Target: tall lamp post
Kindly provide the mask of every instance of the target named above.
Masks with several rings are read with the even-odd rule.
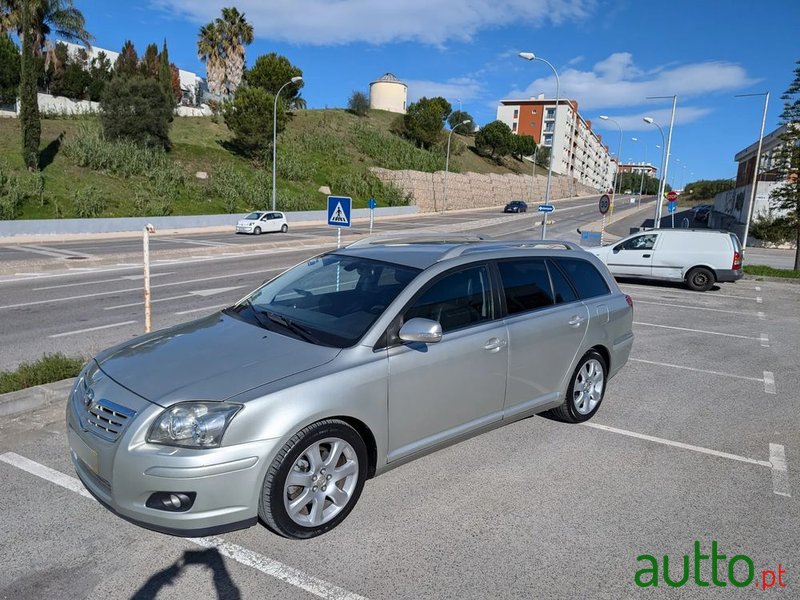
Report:
[[[645,99],[672,99],[672,106],[669,130],[665,153],[665,159],[663,165],[663,174],[664,187],[666,183],[669,167],[669,163],[671,152],[671,143],[673,131],[676,109],[677,99],[677,95],[669,96],[647,97]],[[656,228],[660,227],[661,213],[663,198],[659,197],[657,205],[658,209],[658,218],[655,224]],[[662,187],[661,191],[663,195],[665,188]]]
[[[299,83],[304,80],[301,76],[294,76],[279,89],[275,96],[273,114],[273,126],[272,169],[272,211],[276,211],[276,140],[277,118],[277,104],[278,98],[282,90],[289,85]]]
[[[664,132],[660,125],[651,117],[644,117],[643,119],[646,123],[651,124],[656,126],[661,134],[662,142],[661,148],[662,152],[662,157],[660,169],[661,174],[657,193],[656,204],[654,219],[654,228],[658,228],[660,223],[661,211],[661,206],[663,197],[665,181],[664,167],[665,159]]]
[[[765,96],[764,106],[761,126],[759,140],[756,153],[754,175],[747,214],[742,246],[743,250],[747,248],[747,238],[749,234],[750,223],[753,215],[755,198],[761,159],[762,144],[770,92],[765,93],[745,94],[734,96],[736,97]]]
[[[550,148],[550,155],[548,163],[548,171],[546,183],[545,203],[550,204],[552,168],[556,143],[557,116],[560,99],[560,80],[556,69],[550,62],[529,52],[520,52],[519,57],[529,61],[538,60],[548,65],[552,70],[556,79],[556,104],[554,112],[554,128],[552,142]],[[546,223],[547,213],[542,213],[542,239],[545,239],[547,222]]]
[[[635,142],[643,141],[642,142],[644,145],[645,150],[644,155],[644,162],[642,170],[642,174],[640,182],[640,186],[639,197],[641,198],[643,191],[643,184],[644,180],[647,161],[647,144],[645,140],[640,140],[636,137],[632,137],[631,140]]]
[[[472,122],[472,121],[468,119],[459,123],[453,127],[450,131],[448,135],[448,140],[446,158],[446,166],[444,180],[444,191],[443,212],[446,212],[447,204],[447,182],[449,167],[449,158],[451,142],[451,138],[454,131],[460,126],[468,124]]]

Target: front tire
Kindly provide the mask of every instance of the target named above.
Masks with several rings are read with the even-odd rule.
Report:
[[[581,359],[571,377],[563,404],[549,411],[550,415],[559,420],[570,423],[579,423],[587,421],[595,415],[599,408],[604,397],[607,367],[605,359],[596,350],[590,350]]]
[[[365,443],[355,429],[343,421],[330,419],[318,422],[306,427],[292,437],[276,456],[265,477],[259,504],[259,515],[269,528],[280,535],[293,539],[306,539],[318,536],[334,528],[346,518],[358,501],[366,479],[368,460]]]
[[[704,292],[709,290],[714,285],[715,281],[713,273],[708,269],[704,267],[695,267],[689,271],[686,277],[686,282],[689,288],[695,291],[699,291]]]
[[[254,235],[260,235],[262,232],[261,228],[259,227],[255,227],[253,231]]]

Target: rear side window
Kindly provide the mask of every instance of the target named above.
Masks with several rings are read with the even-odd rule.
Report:
[[[497,264],[504,290],[508,315],[512,315],[552,305],[554,301],[550,281],[544,260],[530,259],[504,261]]]
[[[558,258],[554,260],[565,273],[577,291],[580,299],[587,299],[608,294],[610,290],[603,277],[596,267],[586,260],[570,258]]]
[[[578,299],[574,291],[565,277],[558,268],[549,261],[548,262],[548,269],[550,273],[556,302],[557,304],[574,302]]]

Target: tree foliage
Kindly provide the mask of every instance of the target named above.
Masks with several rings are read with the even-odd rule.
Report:
[[[773,188],[770,194],[770,200],[772,207],[782,212],[786,222],[793,230],[796,245],[794,267],[794,271],[800,271],[800,60],[797,60],[794,72],[794,78],[781,98],[784,102],[784,108],[781,114],[781,124],[786,126],[785,132],[781,136],[782,143],[776,157],[777,161],[776,171],[782,182]]]
[[[418,101],[409,105],[406,113],[402,118],[402,127],[395,129],[424,149],[429,149],[436,145],[442,137],[442,129],[444,121],[451,111],[451,107],[445,98],[438,97],[430,98],[423,97]]]
[[[10,104],[14,103],[18,95],[20,80],[20,52],[16,45],[7,34],[0,33],[0,105]]]
[[[302,77],[302,70],[291,63],[286,57],[273,52],[266,55],[258,56],[252,68],[247,70],[243,76],[248,85],[259,88],[273,96],[288,82],[294,77]],[[290,84],[283,89],[280,98],[286,106],[296,106],[300,96],[300,89],[305,85],[302,81],[296,84]]]
[[[122,48],[114,64],[114,74],[118,77],[132,77],[140,74],[139,58],[132,41],[127,39]]]
[[[475,137],[475,145],[479,152],[487,154],[496,160],[509,154],[513,143],[513,135],[508,125],[500,120],[496,120],[481,128]]]
[[[266,152],[271,147],[273,132],[273,113],[275,97],[260,87],[241,87],[232,101],[224,104],[223,111],[225,123],[235,136],[233,142],[236,147],[243,153],[254,158],[262,158]],[[277,105],[277,132],[282,131],[285,126],[286,115],[280,101]]]
[[[525,135],[521,135],[512,135],[510,147],[511,154],[514,156],[521,161],[523,156],[533,156],[537,148],[537,145],[533,136]]]
[[[106,85],[101,102],[101,122],[106,140],[127,139],[146,146],[170,148],[169,129],[173,114],[172,108],[165,98],[163,87],[155,80],[143,78],[140,74],[132,77],[116,77]]]
[[[469,113],[459,110],[451,112],[447,118],[447,122],[451,130],[465,121],[469,121],[471,122],[460,126],[457,133],[464,135],[469,135],[474,132],[476,123],[473,117]]]
[[[253,27],[235,7],[222,8],[220,17],[202,27],[198,34],[198,57],[206,63],[206,71],[209,90],[213,95],[234,94],[241,83],[245,66],[245,46],[251,44],[254,38]]]
[[[697,201],[713,199],[719,193],[733,189],[735,185],[731,179],[717,179],[715,180],[699,180],[685,184],[681,199],[688,201]]]
[[[53,34],[65,41],[80,43],[87,47],[94,38],[85,28],[85,20],[80,10],[74,7],[73,0],[0,0],[0,32],[15,31],[22,41],[25,32],[32,37],[33,56],[40,56],[44,50],[48,38]],[[30,20],[27,27],[23,27],[23,17],[24,9],[28,10]]]
[[[352,113],[358,116],[366,116],[369,109],[369,100],[364,92],[354,90],[348,101],[348,110]]]

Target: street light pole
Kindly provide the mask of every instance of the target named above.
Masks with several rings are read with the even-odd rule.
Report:
[[[665,157],[664,135],[663,130],[659,124],[651,117],[644,117],[643,119],[646,123],[655,125],[658,129],[661,135],[662,141],[662,146],[660,147],[662,151],[661,170],[661,175],[659,180],[659,184],[657,192],[656,205],[654,219],[654,229],[657,229],[660,223],[661,211],[661,207],[664,190],[665,181],[664,172]]]
[[[453,133],[457,127],[471,123],[471,120],[468,119],[455,125],[450,131],[448,135],[448,140],[446,158],[446,166],[444,178],[444,189],[443,212],[446,212],[447,204],[447,182],[449,167],[449,158],[451,142],[451,138]]]
[[[274,101],[273,118],[273,144],[272,148],[273,154],[272,159],[272,211],[276,211],[276,140],[277,118],[277,102],[281,91],[290,84],[295,84],[303,81],[303,77],[297,76],[292,78],[281,87],[275,95]]]
[[[557,117],[560,98],[560,80],[556,69],[550,62],[529,52],[520,52],[519,56],[524,59],[529,61],[538,60],[548,65],[552,70],[556,79],[556,103],[554,113],[554,126],[552,142],[550,148],[550,152],[546,184],[545,203],[550,204],[552,168],[556,143]],[[542,239],[545,239],[547,222],[547,213],[543,213],[542,222]]]
[[[665,153],[663,177],[663,184],[660,197],[658,199],[658,216],[657,223],[655,223],[656,228],[660,227],[661,213],[664,188],[668,174],[671,145],[677,101],[677,95],[670,96],[648,97],[645,99],[672,99],[672,107],[669,131]]]
[[[765,96],[764,106],[761,126],[759,140],[756,153],[755,162],[754,175],[750,197],[743,239],[741,240],[743,251],[747,246],[747,240],[749,233],[750,224],[753,215],[755,198],[759,172],[760,168],[762,144],[770,92],[762,93],[738,95],[734,97],[757,96]]]

